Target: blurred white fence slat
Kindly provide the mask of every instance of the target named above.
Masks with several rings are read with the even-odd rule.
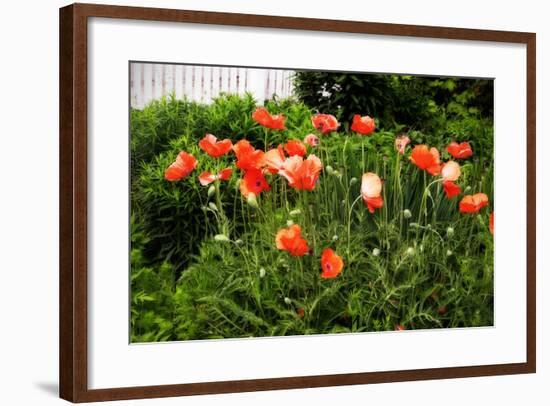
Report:
[[[258,103],[262,104],[265,99],[270,99],[275,95],[282,98],[290,97],[293,93],[292,77],[293,71],[286,70],[225,67],[215,67],[190,65],[157,64],[145,63],[132,63],[130,67],[130,97],[131,107],[140,109],[153,100],[174,93],[178,99],[185,96],[190,100],[205,103],[209,103],[221,93],[236,93],[242,95],[247,92],[251,93]]]

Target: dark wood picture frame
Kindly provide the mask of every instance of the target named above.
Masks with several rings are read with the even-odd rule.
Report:
[[[530,33],[391,24],[257,15],[84,4],[74,4],[60,9],[60,259],[60,397],[73,402],[84,402],[238,392],[405,381],[532,373],[536,371],[536,148],[535,142],[536,114],[536,34]],[[526,106],[527,128],[527,213],[527,259],[526,263],[527,295],[526,362],[507,364],[326,375],[167,385],[101,389],[88,389],[87,270],[87,50],[88,44],[87,31],[89,17],[226,25],[231,26],[291,29],[429,38],[517,43],[526,45],[527,89]]]

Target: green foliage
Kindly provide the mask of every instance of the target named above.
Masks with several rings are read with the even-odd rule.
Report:
[[[353,86],[375,87],[376,92],[364,92],[354,105],[353,99],[325,100],[323,106],[291,99],[265,101],[270,113],[286,115],[286,131],[265,130],[250,118],[256,106],[252,96],[223,95],[208,106],[184,100],[162,99],[131,113],[132,148],[131,243],[131,342],[393,330],[398,323],[412,329],[483,326],[493,324],[493,239],[488,230],[488,207],[475,216],[457,213],[458,199],[446,200],[440,184],[394,151],[395,136],[406,130],[413,144],[426,143],[442,151],[442,161],[450,158],[443,148],[452,140],[471,140],[475,158],[461,162],[462,174],[458,182],[467,193],[485,192],[492,203],[493,189],[492,147],[493,143],[492,117],[473,97],[475,86],[464,86],[457,80],[439,80],[427,85],[421,78],[403,77],[358,75],[366,77],[341,79]],[[238,169],[228,182],[219,182],[213,194],[198,183],[197,175],[204,170],[215,172],[235,164],[232,154],[213,160],[198,148],[198,141],[208,132],[235,142],[245,138],[258,148],[267,149],[291,139],[301,139],[314,130],[309,117],[316,109],[337,115],[344,125],[339,132],[321,137],[321,147],[313,152],[334,171],[324,170],[313,192],[292,190],[280,175],[266,175],[272,190],[258,195],[258,208],[250,207],[240,194]],[[292,221],[300,225],[312,254],[297,258],[275,248],[275,234]],[[384,207],[371,215],[360,199],[360,176],[367,171],[378,173],[383,180]],[[164,180],[164,171],[182,149],[198,158],[198,166],[189,178],[175,183]],[[321,279],[320,254],[328,246],[342,256],[345,264],[342,274],[334,279]],[[348,131],[348,117],[355,113],[376,116],[379,130],[371,137],[355,136]],[[411,218],[404,217],[404,209],[411,211]],[[418,121],[402,121],[404,116]]]
[[[402,75],[393,75],[303,71],[295,73],[294,82],[297,97],[308,106],[320,112],[329,112],[344,122],[350,122],[354,114],[369,115],[378,119],[378,125],[384,129],[399,128],[405,131],[418,130],[433,134],[437,139],[449,131],[448,120],[483,122],[483,126],[491,126],[493,110],[493,80],[446,78],[440,79]],[[477,141],[481,137],[476,130],[467,135],[469,140]]]

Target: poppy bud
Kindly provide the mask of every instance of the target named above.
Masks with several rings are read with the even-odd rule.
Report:
[[[259,269],[259,274],[260,278],[264,278],[266,273],[265,267],[264,269],[263,267]]]
[[[247,204],[253,208],[259,208],[255,194],[251,193],[249,193],[247,199]]]
[[[332,237],[332,241],[334,242],[338,240],[339,239],[338,235],[333,235]]]
[[[215,204],[212,202],[211,201],[208,205],[211,210],[217,211],[218,209],[216,205],[217,204]]]
[[[243,245],[244,243],[242,239],[237,239],[235,242],[236,245],[239,246]]]
[[[208,192],[208,197],[212,197],[214,195],[215,191],[215,187],[213,185],[209,187]]]
[[[339,171],[338,170],[334,170],[332,173],[332,175],[336,177],[340,177],[341,175]]]
[[[415,252],[414,248],[413,247],[409,247],[408,249],[407,247],[406,254],[410,256],[414,254]]]
[[[201,210],[204,212],[206,212],[208,208],[207,207],[203,205],[202,207],[201,205]]]
[[[218,242],[229,242],[230,240],[226,235],[220,234],[218,234],[214,236],[214,240]]]
[[[413,228],[418,228],[419,226],[419,224],[417,223],[410,223],[410,227]]]
[[[290,211],[289,215],[295,217],[293,216],[297,216],[301,214],[302,213],[300,209],[296,209],[291,211]]]
[[[290,298],[286,297],[284,299],[285,304],[289,305],[293,302],[292,301]]]
[[[328,165],[325,168],[325,169],[327,173],[327,174],[332,175],[334,172],[334,168],[333,170],[332,166]]]
[[[353,177],[350,180],[350,186],[351,186],[357,183],[358,179],[357,181],[357,178]]]
[[[454,253],[450,250],[447,250],[446,255],[448,256],[450,256]]]
[[[471,186],[467,186],[464,191],[466,194],[468,192],[472,189]]]
[[[448,227],[446,231],[448,237],[450,237],[454,235],[454,228],[450,227]]]
[[[287,227],[289,227],[293,225],[295,223],[291,220],[287,220],[286,225],[287,223]]]
[[[380,255],[381,252],[380,249],[376,248],[374,248],[372,252],[372,255],[376,257]]]
[[[236,190],[240,190],[241,179],[238,179],[235,183],[235,188]]]
[[[409,209],[405,209],[403,212],[403,217],[406,219],[410,219],[412,216],[412,214],[410,210]]]

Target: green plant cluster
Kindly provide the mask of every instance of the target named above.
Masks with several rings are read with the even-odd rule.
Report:
[[[476,158],[461,162],[462,173],[459,183],[471,193],[484,192],[493,199],[492,159],[481,159],[483,155],[492,156],[492,120],[471,109],[470,99],[455,98],[421,114],[429,118],[426,124],[387,119],[389,112],[376,116],[379,129],[372,137],[353,136],[347,128],[348,113],[338,112],[343,130],[321,137],[322,148],[315,152],[326,166],[314,192],[290,190],[282,177],[268,177],[272,189],[258,197],[258,209],[248,205],[239,192],[237,170],[229,181],[219,184],[216,197],[199,184],[196,175],[205,170],[215,171],[235,164],[232,154],[215,159],[206,156],[196,144],[207,133],[237,141],[244,138],[262,150],[314,132],[310,117],[320,106],[293,99],[265,101],[268,111],[286,115],[286,131],[265,131],[250,118],[257,102],[250,96],[223,95],[208,105],[168,97],[154,102],[141,110],[131,110],[131,342],[142,342],[218,338],[393,330],[397,324],[410,329],[484,326],[493,324],[493,241],[488,229],[488,212],[465,216],[457,211],[457,199],[447,201],[439,183],[431,184],[431,179],[394,150],[394,139],[406,128],[413,144],[426,143],[441,150],[443,160],[450,158],[443,148],[452,140],[470,141]],[[296,258],[274,248],[276,231],[292,223],[300,224],[312,248],[311,255]],[[376,172],[383,180],[384,208],[371,215],[359,199],[361,174],[367,171]],[[198,158],[198,165],[192,176],[180,182],[166,182],[164,171],[182,149]],[[337,279],[321,280],[319,257],[325,247],[331,247],[344,258],[345,267]],[[367,103],[350,106],[350,112],[364,114],[372,111]],[[449,118],[450,109],[466,110]],[[329,104],[321,112],[337,113]],[[429,132],[437,122],[439,136]],[[374,110],[386,102],[373,101]],[[398,112],[400,103],[392,101],[393,108]],[[384,83],[377,83],[384,93]]]
[[[454,135],[458,138],[470,139],[476,143],[477,157],[492,159],[493,85],[493,80],[485,79],[440,78],[398,75],[306,71],[297,71],[294,78],[295,92],[300,100],[313,109],[320,112],[330,112],[343,122],[351,122],[353,115],[359,113],[375,117],[383,128],[415,134],[417,138],[430,145],[438,145],[443,138]]]

